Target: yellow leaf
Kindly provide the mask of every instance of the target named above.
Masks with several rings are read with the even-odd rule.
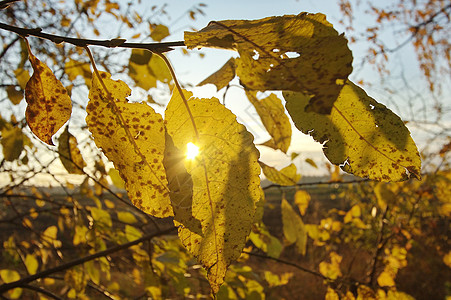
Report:
[[[69,132],[68,125],[58,139],[59,142],[58,147],[58,151],[60,159],[63,165],[67,171],[71,174],[84,174],[83,169],[86,165],[86,164],[77,146],[78,144],[77,139]]]
[[[225,275],[228,266],[240,256],[253,222],[256,202],[260,199],[260,170],[257,161],[260,154],[253,143],[253,137],[244,126],[238,123],[235,116],[215,99],[195,99],[190,92],[184,91],[181,96],[175,89],[165,112],[166,129],[175,149],[185,152],[189,143],[193,143],[199,149],[199,154],[192,159],[184,159],[183,164],[179,163],[184,171],[186,179],[180,184],[181,189],[189,188],[192,183],[191,194],[193,198],[177,196],[177,190],[172,188],[171,198],[176,221],[183,225],[179,228],[179,237],[187,249],[196,256],[206,269],[213,292],[217,293]],[[168,174],[169,183],[174,182]],[[166,165],[167,170],[171,167]]]
[[[380,287],[384,287],[389,286],[387,287],[395,286],[394,277],[395,274],[386,270],[385,270],[378,276],[377,280],[378,284]]]
[[[299,253],[305,255],[306,251],[307,241],[307,233],[303,222],[300,216],[293,210],[292,206],[288,203],[286,199],[282,199],[281,208],[282,213],[283,229],[284,235],[287,240],[290,244],[296,243],[296,247]]]
[[[357,218],[361,216],[361,209],[359,205],[354,205],[346,214],[344,218],[344,223],[347,223],[352,222],[353,218]]]
[[[117,214],[119,221],[120,221],[127,224],[133,224],[137,222],[137,220],[135,216],[131,213],[130,212],[118,211]]]
[[[449,267],[451,268],[451,251],[449,251],[443,258],[443,262]]]
[[[264,252],[270,257],[279,258],[280,255],[283,249],[283,245],[281,243],[276,237],[272,236],[264,226],[265,225],[259,225],[256,231],[257,232],[251,231],[249,238],[256,247],[260,249]]]
[[[334,29],[323,14],[314,14],[302,13],[298,15],[288,15],[280,17],[271,17],[253,21],[243,20],[229,20],[213,22],[198,32],[185,32],[185,43],[189,49],[207,47],[238,50],[240,58],[236,60],[237,64],[236,72],[245,88],[253,90],[285,90],[303,92],[314,95],[310,103],[310,110],[321,113],[330,113],[331,108],[348,76],[352,70],[352,55],[347,46],[347,40]]]
[[[123,179],[121,178],[118,170],[114,168],[110,168],[112,169],[109,169],[108,174],[111,180],[114,185],[115,186],[120,189],[125,189],[125,183]]]
[[[35,256],[31,254],[27,254],[25,258],[25,259],[24,263],[26,267],[29,274],[31,275],[35,274],[39,266],[39,264]]]
[[[21,128],[11,126],[9,124],[3,127],[1,131],[1,138],[0,142],[2,146],[3,157],[7,161],[13,161],[19,158],[21,154],[24,149],[24,138],[27,138],[23,134]]]
[[[27,84],[25,90],[25,98],[27,102],[26,117],[27,123],[34,134],[42,141],[53,146],[52,137],[69,119],[71,115],[72,105],[71,100],[65,88],[46,65],[40,61],[30,52],[29,59],[32,65],[34,72]]]
[[[216,87],[218,91],[227,86],[231,80],[235,77],[235,58],[232,57],[217,71],[198,84],[197,86],[201,86],[207,84],[214,84]]]
[[[157,80],[161,82],[169,84],[172,78],[168,68],[162,59],[156,55],[153,55],[150,51],[139,49],[133,49],[129,61],[129,76],[135,81],[136,85],[146,90],[148,90],[157,86]]]
[[[324,143],[323,150],[330,162],[337,165],[343,165],[342,169],[347,172],[359,176],[381,181],[398,181],[405,180],[411,176],[419,178],[421,163],[417,148],[402,120],[383,105],[378,103],[370,97],[360,88],[348,81],[342,90],[337,100],[334,104],[331,114],[326,116],[312,112],[306,112],[305,109],[310,97],[300,93],[284,92],[284,97],[287,102],[286,107],[297,128],[303,132],[311,135],[317,142]]]
[[[142,237],[142,233],[139,229],[129,225],[126,225],[125,228],[125,235],[128,241],[133,241]]]
[[[296,165],[292,164],[280,170],[278,170],[265,164],[261,162],[260,163],[263,173],[267,179],[277,184],[284,186],[289,186],[296,185],[299,180],[301,175],[297,173]]]
[[[22,90],[16,90],[16,87],[12,85],[8,86],[7,85],[6,91],[9,99],[14,105],[18,105],[21,101],[22,100],[24,95]]]
[[[20,275],[17,271],[13,270],[6,269],[2,269],[1,271],[0,269],[0,277],[4,282],[5,283],[10,283],[16,281],[20,279]],[[9,291],[8,292],[10,298],[13,299],[17,299],[21,296],[22,292],[22,288],[16,288]]]
[[[310,201],[311,199],[310,195],[307,191],[301,190],[297,190],[294,196],[294,201],[298,208],[302,216],[304,216],[307,209]]]
[[[91,68],[89,63],[77,61],[70,59],[69,60],[65,65],[65,72],[68,76],[69,80],[74,81],[78,76],[82,76],[84,78],[86,86],[90,89],[91,88],[92,78]]]
[[[110,214],[105,210],[96,207],[92,207],[91,210],[91,215],[95,222],[100,225],[103,226],[112,227],[112,222]]]
[[[96,76],[94,76],[93,85],[89,95],[90,100],[87,106],[87,114],[86,121],[96,144],[114,164],[125,182],[127,192],[133,204],[148,214],[159,217],[167,217],[173,214],[170,202],[166,176],[163,164],[163,155],[165,144],[165,135],[162,117],[154,111],[151,107],[144,103],[129,103],[126,98],[130,93],[130,89],[124,82],[110,80],[111,74],[101,72],[102,80],[108,92],[103,87]]]
[[[167,26],[160,24],[159,24],[152,28],[151,27],[151,32],[150,37],[155,41],[159,42],[170,34]]]
[[[332,288],[328,287],[327,292],[325,296],[325,300],[340,300],[340,297],[339,296]]]
[[[283,152],[286,153],[290,145],[292,132],[291,124],[280,99],[275,94],[271,94],[267,97],[261,100],[258,100],[255,92],[248,92],[247,90],[246,95],[258,113],[264,126],[270,135],[271,137],[270,143],[266,142],[265,144],[270,147],[275,149],[279,149]]]
[[[16,79],[21,89],[25,90],[28,80],[29,82],[30,76],[28,70],[26,70],[22,68],[19,68],[14,71],[14,72]]]
[[[336,279],[342,275],[340,268],[340,264],[342,260],[342,257],[336,253],[331,251],[330,256],[331,263],[324,262],[324,261],[319,264],[319,269],[321,274],[328,278],[332,279],[332,280]]]

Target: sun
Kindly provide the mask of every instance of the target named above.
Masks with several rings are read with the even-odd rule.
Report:
[[[186,159],[193,160],[199,153],[199,147],[194,144],[191,142],[190,142],[187,144]]]

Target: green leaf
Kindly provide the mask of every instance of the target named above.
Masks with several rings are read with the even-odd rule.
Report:
[[[178,149],[172,165],[176,165],[177,159],[181,152],[185,152],[190,143],[197,147],[200,154],[190,159],[179,160],[179,168],[185,169],[184,173],[187,180],[181,182],[180,189],[190,189],[192,179],[192,191],[186,198],[176,196],[177,189],[171,188],[171,198],[176,221],[182,224],[179,228],[179,237],[185,246],[205,266],[210,284],[214,293],[218,292],[228,266],[240,256],[253,222],[256,202],[260,199],[259,180],[260,169],[257,162],[259,154],[253,143],[253,138],[243,125],[238,123],[235,116],[215,99],[193,99],[190,92],[184,91],[182,95],[175,89],[165,113],[166,129],[173,142],[173,148]],[[174,184],[174,179],[168,175],[169,182]]]
[[[277,184],[284,186],[289,186],[296,185],[300,179],[301,175],[297,173],[297,169],[295,165],[291,164],[288,166],[280,170],[278,170],[265,164],[261,162],[260,163],[263,173],[267,179]]]
[[[235,77],[235,58],[232,57],[217,71],[198,84],[198,86],[200,86],[208,84],[214,84],[216,87],[218,91],[227,86],[231,80]]]
[[[285,110],[280,99],[275,94],[271,94],[264,99],[258,100],[255,92],[251,92],[247,91],[246,94],[248,98],[256,110],[264,126],[271,137],[271,139],[263,144],[274,149],[279,149],[286,154],[291,142],[292,128],[288,117],[285,113]]]
[[[130,93],[130,89],[124,82],[111,80],[110,74],[101,72],[101,76],[107,92],[95,75],[89,95],[90,100],[87,106],[87,114],[86,121],[96,144],[114,164],[125,182],[127,192],[133,204],[145,212],[157,217],[167,217],[173,214],[170,202],[166,175],[163,164],[163,156],[165,144],[165,134],[162,116],[156,113],[147,103],[129,103],[126,98]]]
[[[82,156],[80,151],[77,146],[78,144],[77,140],[68,130],[68,125],[58,139],[58,151],[60,159],[63,165],[67,171],[71,174],[84,174],[83,169],[86,165],[86,164]]]
[[[414,177],[420,178],[421,160],[416,146],[410,135],[409,131],[400,118],[383,105],[378,103],[349,80],[344,87],[334,105],[330,115],[323,115],[313,112],[305,112],[310,98],[311,97],[301,93],[283,92],[286,100],[286,107],[297,128],[305,134],[310,134],[317,142],[324,143],[323,152],[332,164],[339,165],[345,171],[361,177],[382,181],[399,181]]]
[[[281,208],[282,212],[283,232],[286,239],[290,244],[296,243],[296,248],[300,254],[305,255],[306,251],[307,241],[307,233],[303,222],[300,216],[293,210],[292,206],[288,203],[286,199],[282,199]]]
[[[288,15],[280,17],[271,17],[253,21],[243,20],[236,20],[214,21],[198,32],[185,32],[185,43],[189,49],[204,47],[220,48],[237,50],[241,56],[236,61],[236,72],[243,86],[252,90],[283,90],[304,92],[315,96],[310,99],[309,110],[321,113],[330,113],[333,104],[352,69],[352,55],[347,46],[347,40],[334,29],[323,14],[314,14],[302,13],[298,15]]]

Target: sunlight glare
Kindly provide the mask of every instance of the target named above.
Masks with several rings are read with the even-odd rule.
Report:
[[[194,144],[191,142],[190,141],[187,145],[186,159],[193,160],[199,153],[199,147]]]

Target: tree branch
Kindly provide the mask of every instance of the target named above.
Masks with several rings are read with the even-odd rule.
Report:
[[[185,46],[184,41],[152,43],[127,43],[125,39],[96,40],[92,39],[73,38],[59,35],[44,33],[41,28],[30,29],[18,27],[2,23],[0,23],[0,29],[13,32],[23,37],[33,36],[51,41],[56,44],[65,43],[80,47],[86,47],[90,45],[95,46],[99,46],[109,48],[119,48],[142,49],[148,50],[152,52],[161,53],[173,50],[171,47],[176,47]]]
[[[54,273],[66,270],[73,267],[95,259],[101,257],[126,249],[143,242],[162,235],[168,234],[176,229],[175,227],[166,230],[146,235],[134,241],[112,247],[94,254],[90,255],[77,259],[71,261],[53,268],[51,268],[35,274],[7,284],[0,285],[0,295],[12,289],[19,287],[27,287],[27,284],[31,282],[40,278],[44,278]]]

